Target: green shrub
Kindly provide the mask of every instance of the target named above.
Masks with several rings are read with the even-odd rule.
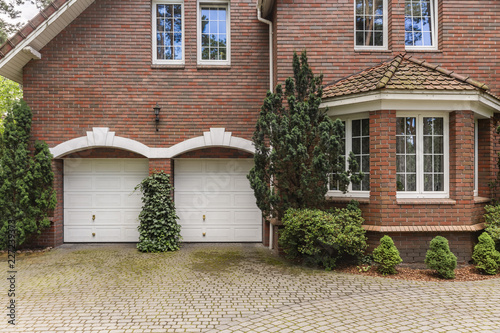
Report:
[[[448,279],[453,279],[455,276],[454,268],[455,270],[457,263],[457,259],[455,255],[451,252],[449,248],[449,244],[447,239],[441,236],[436,236],[430,243],[430,248],[427,252],[425,260],[427,267],[431,269],[436,270],[439,275],[443,278]]]
[[[139,216],[140,224],[138,228],[140,235],[137,247],[141,252],[161,252],[178,250],[181,237],[180,234],[180,227],[176,221],[177,217],[173,200],[171,196],[173,189],[170,182],[170,177],[162,171],[153,174],[143,180],[136,188],[141,190],[143,194],[142,201],[143,203],[142,210]]]
[[[279,242],[289,259],[300,259],[307,263],[311,263],[322,266],[329,270],[335,267],[338,259],[349,256],[359,258],[367,247],[365,231],[362,227],[363,220],[360,209],[334,209],[329,212],[319,210],[303,209],[289,209],[282,220],[284,228],[280,235]]]
[[[385,235],[380,239],[380,244],[373,252],[373,259],[378,265],[378,271],[384,275],[389,274],[396,274],[397,272],[395,266],[402,262],[399,252],[394,243],[391,237]]]
[[[495,248],[493,240],[487,232],[483,232],[479,237],[479,243],[474,247],[474,251],[472,257],[476,264],[476,268],[477,268],[485,273],[490,275],[494,275],[498,273],[499,268],[500,264],[500,254]]]
[[[486,214],[484,214],[485,223],[486,227],[485,230],[491,237],[496,244],[496,248],[500,251],[500,205],[486,205],[485,208]]]

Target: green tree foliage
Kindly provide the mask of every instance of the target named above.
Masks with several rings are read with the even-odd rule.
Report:
[[[17,241],[19,245],[24,243],[30,237],[38,234],[45,228],[49,226],[48,213],[56,207],[56,196],[53,186],[54,176],[51,167],[52,157],[45,142],[36,142],[34,146],[34,154],[29,153],[29,144],[32,114],[27,104],[22,100],[14,103],[12,109],[8,111],[5,121],[5,129],[3,137],[4,152],[0,160],[0,220],[1,226],[0,233],[1,247],[5,249],[6,245],[9,218],[15,220],[17,233]]]
[[[3,123],[6,116],[7,112],[12,106],[14,102],[19,101],[22,97],[22,90],[20,86],[15,82],[0,76],[0,157],[1,155],[2,143],[1,137],[3,133],[4,128]]]
[[[138,228],[140,235],[137,247],[141,252],[161,252],[178,250],[181,238],[180,233],[180,227],[176,221],[178,218],[175,211],[175,206],[171,196],[173,191],[170,181],[170,176],[161,171],[153,174],[143,180],[135,189],[140,189],[143,194],[142,199],[143,204],[141,212],[139,216],[140,224]]]
[[[329,212],[314,209],[288,209],[282,221],[284,226],[279,239],[279,244],[283,248],[289,259],[299,259],[311,264],[323,266],[328,270],[334,268],[338,260],[344,257],[361,257],[367,247],[365,231],[362,227],[363,220],[360,209],[335,209]]]
[[[386,235],[380,239],[380,245],[374,249],[373,254],[373,259],[378,265],[378,271],[384,275],[389,274],[396,274],[397,272],[395,266],[402,262],[399,252],[390,236]]]
[[[359,183],[362,175],[354,173],[359,168],[351,153],[349,172],[345,172],[344,156],[342,156],[344,144],[344,126],[340,120],[333,121],[327,116],[325,111],[319,110],[322,93],[322,76],[315,77],[308,64],[305,50],[300,57],[294,52],[293,61],[294,78],[286,79],[284,94],[281,85],[276,86],[276,93],[268,92],[263,104],[253,137],[256,152],[254,156],[255,165],[248,176],[259,207],[265,217],[273,216],[281,219],[288,208],[322,208],[325,202],[325,195],[328,189],[328,174],[332,174],[332,181],[345,192],[350,181]]]
[[[490,275],[494,275],[498,273],[500,265],[500,253],[495,249],[495,245],[493,240],[486,231],[479,236],[478,243],[474,248],[472,258],[476,264],[476,268],[477,268],[485,273]]]
[[[454,270],[457,264],[457,259],[455,255],[451,252],[449,248],[449,244],[447,239],[441,236],[436,236],[430,243],[430,248],[427,252],[425,260],[427,267],[431,269],[436,270],[439,275],[443,278],[447,279],[451,279],[455,278],[455,274]]]
[[[38,9],[41,10],[51,2],[51,0],[0,0],[0,15],[4,17],[0,17],[0,44],[3,44],[7,39],[11,35],[22,27],[22,23],[12,23],[12,20],[19,18],[21,12],[18,7],[26,3],[30,3],[35,4]]]
[[[486,214],[484,214],[485,224],[486,227],[485,230],[490,236],[496,244],[497,249],[500,250],[500,205],[486,205],[485,208]]]

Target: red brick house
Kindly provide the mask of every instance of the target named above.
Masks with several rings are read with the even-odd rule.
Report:
[[[322,73],[327,83],[323,104],[330,116],[342,119],[346,126],[346,150],[355,152],[367,177],[343,195],[332,184],[327,199],[337,206],[354,197],[360,201],[371,241],[376,241],[384,234],[392,235],[405,260],[422,261],[430,239],[439,233],[449,238],[452,249],[461,260],[469,260],[476,233],[483,228],[481,214],[491,195],[487,184],[496,177],[495,113],[500,111],[500,69],[497,25],[500,18],[500,2],[483,0],[471,2],[443,0],[359,0],[307,1],[269,0],[194,0],[56,0],[0,48],[0,74],[23,84],[24,97],[33,110],[33,137],[47,142],[51,148],[59,201],[51,227],[39,240],[40,244],[56,246],[66,242],[136,242],[139,206],[139,194],[130,192],[152,169],[163,170],[173,175],[176,205],[185,241],[233,242],[261,242],[272,247],[276,228],[262,221],[245,175],[253,164],[251,136],[266,91],[290,76],[292,52],[307,49],[310,64],[316,74]]]

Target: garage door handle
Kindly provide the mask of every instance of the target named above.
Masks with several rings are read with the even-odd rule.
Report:
[[[92,220],[95,221],[95,215],[92,215]]]
[[[205,221],[206,217],[207,216],[203,215],[203,221]]]

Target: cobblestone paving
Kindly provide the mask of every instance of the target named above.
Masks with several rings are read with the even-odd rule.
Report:
[[[466,283],[452,282],[413,282],[348,275],[290,266],[272,256],[266,248],[253,244],[186,244],[179,252],[162,254],[141,254],[130,244],[109,245],[65,245],[42,255],[19,256],[17,261],[16,326],[8,325],[6,315],[1,315],[0,332],[207,332],[486,332],[500,332],[500,279]],[[5,256],[0,269],[4,274],[1,296],[2,304],[7,304],[7,264]]]

